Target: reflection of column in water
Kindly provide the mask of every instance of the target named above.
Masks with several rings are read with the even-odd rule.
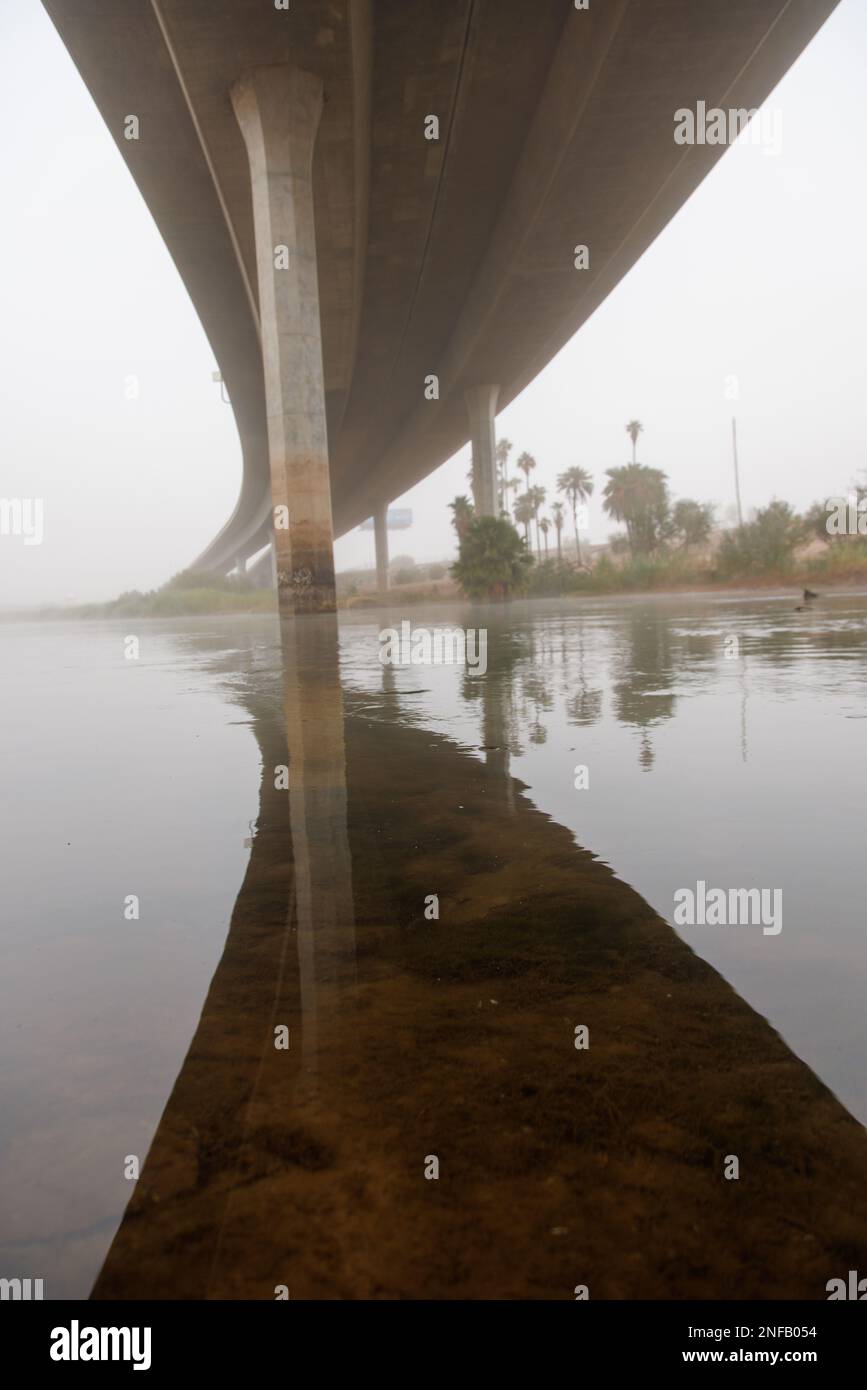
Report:
[[[483,680],[483,735],[482,740],[485,750],[485,762],[489,782],[511,810],[514,805],[514,787],[510,772],[510,723],[506,706],[510,689],[508,674],[489,672],[483,676],[474,678]]]
[[[296,888],[297,941],[302,1019],[302,1054],[305,1073],[315,1070],[318,1018],[326,993],[329,1009],[335,1009],[348,975],[354,977],[355,925],[347,815],[347,799],[343,701],[340,681],[337,615],[325,614],[282,620],[284,704],[289,762],[289,806]]]
[[[388,704],[395,716],[399,711],[399,701],[397,697],[397,684],[394,666],[386,662],[382,662],[380,666],[381,671],[382,687],[383,694],[390,697]]]

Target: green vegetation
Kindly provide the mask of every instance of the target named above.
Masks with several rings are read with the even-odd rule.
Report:
[[[615,593],[716,585],[866,581],[867,572],[867,477],[849,490],[864,510],[862,534],[837,534],[838,529],[853,530],[852,518],[831,524],[832,502],[818,501],[801,516],[787,502],[775,499],[734,530],[715,531],[715,505],[688,498],[670,499],[666,472],[637,461],[637,444],[645,427],[635,418],[625,426],[633,449],[630,463],[607,469],[601,504],[606,514],[624,527],[586,563],[581,549],[579,515],[594,492],[593,475],[577,463],[558,475],[556,485],[572,513],[575,541],[575,561],[565,559],[562,538],[567,508],[559,499],[550,504],[550,518],[542,513],[548,489],[529,483],[538,466],[537,458],[523,450],[515,463],[525,487],[511,502],[515,524],[523,530],[523,545],[507,514],[510,490],[520,486],[519,478],[508,478],[508,458],[514,446],[506,439],[497,446],[498,491],[502,513],[494,551],[494,532],[480,533],[472,502],[463,495],[450,504],[460,546],[460,559],[451,571],[466,593],[475,598],[497,587],[497,566],[505,556],[521,557],[519,571],[503,580],[505,593],[524,592],[532,596]],[[556,536],[556,556],[550,554],[549,532]]]
[[[530,537],[529,527],[533,517],[533,506],[529,491],[516,499],[514,505],[514,512],[515,522],[524,527],[524,541],[529,551]]]
[[[586,503],[593,492],[594,486],[591,476],[586,470],[577,465],[557,476],[557,489],[567,497],[573,514],[573,519],[577,561],[580,566],[582,562],[577,515],[578,505]],[[551,508],[555,513],[555,521],[558,537],[558,552],[560,549],[560,532],[562,525],[563,504],[557,503]]]
[[[761,575],[768,572],[785,573],[791,569],[795,549],[805,537],[805,522],[798,517],[788,503],[775,499],[766,507],[758,511],[751,522],[724,535],[716,559],[716,568],[722,577]]]
[[[708,569],[701,568],[690,558],[677,551],[662,557],[639,557],[620,564],[607,555],[601,556],[591,568],[577,569],[574,565],[553,560],[534,567],[528,579],[527,597],[554,597],[572,594],[598,595],[615,593],[638,592],[678,587],[687,587],[708,582]]]
[[[466,532],[468,527],[474,516],[474,508],[466,495],[459,495],[448,505],[453,514],[452,523],[455,529],[460,543]]]
[[[158,617],[226,613],[269,612],[276,608],[276,594],[270,589],[257,588],[245,577],[204,571],[186,570],[177,574],[159,589],[146,592],[135,590],[125,592],[113,601],[102,604],[92,604],[65,611],[73,617]]]
[[[498,493],[503,511],[500,517],[478,517],[468,495],[457,496],[449,505],[459,544],[459,559],[449,570],[442,564],[417,565],[411,556],[397,556],[392,563],[391,583],[403,589],[406,602],[440,601],[455,595],[446,578],[449,573],[471,599],[506,599],[521,593],[533,597],[636,592],[717,585],[867,582],[867,478],[850,486],[846,509],[842,498],[816,502],[800,516],[787,502],[776,498],[737,528],[714,533],[714,505],[687,498],[670,500],[666,472],[637,462],[637,443],[644,426],[634,419],[625,426],[632,443],[632,462],[606,470],[602,509],[626,529],[612,535],[606,548],[586,562],[581,550],[578,515],[595,491],[593,476],[578,464],[559,474],[555,484],[572,513],[576,560],[565,559],[561,533],[567,523],[565,502],[551,502],[550,517],[541,514],[549,491],[529,481],[538,466],[535,456],[523,451],[515,461],[525,487],[512,501],[515,522],[524,529],[523,539],[506,513],[510,491],[521,483],[507,474],[511,442],[503,439],[497,447]],[[277,597],[271,588],[258,588],[244,575],[184,570],[155,591],[128,591],[112,602],[61,610],[65,617],[154,617],[275,611]],[[340,606],[375,606],[380,598],[360,570],[337,576]],[[554,532],[556,553],[548,537]]]
[[[469,597],[476,600],[504,600],[525,589],[533,560],[517,531],[506,518],[482,517],[470,520],[460,540],[459,559],[452,567],[452,574]]]
[[[670,519],[670,506],[666,476],[661,470],[636,463],[606,470],[608,481],[604,490],[604,509],[614,520],[625,523],[629,546],[633,555],[648,555],[658,550],[667,533]]]
[[[671,513],[670,536],[685,550],[691,546],[705,544],[710,538],[713,526],[714,508],[712,504],[702,504],[690,499],[680,499],[674,506]]]

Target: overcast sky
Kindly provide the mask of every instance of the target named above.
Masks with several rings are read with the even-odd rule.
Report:
[[[864,155],[864,74],[867,69],[867,3],[845,0],[766,104],[782,111],[782,152],[774,157],[745,141],[731,148],[666,230],[588,323],[525,392],[498,419],[498,431],[539,460],[534,480],[553,494],[557,472],[577,462],[592,471],[600,494],[606,468],[629,461],[625,421],[637,415],[645,424],[638,459],[667,471],[673,494],[717,502],[723,517],[733,501],[730,434],[732,410],[737,412],[743,501],[747,510],[780,495],[800,507],[844,488],[867,461],[864,447],[867,358],[867,202]],[[0,606],[110,598],[127,588],[151,589],[188,564],[222,526],[236,502],[241,452],[231,414],[211,378],[215,360],[159,234],[94,105],[38,0],[1,0],[0,31],[4,211],[0,247],[0,497],[44,498],[46,532],[41,546],[25,546],[20,536],[0,536]],[[446,503],[467,488],[468,448],[393,504],[412,507],[422,523],[392,535],[392,552],[442,559],[455,549]],[[338,568],[372,562],[373,535],[356,531],[337,543]],[[602,541],[612,529],[596,497],[590,507],[590,537]],[[726,378],[737,377],[739,400],[726,400]]]

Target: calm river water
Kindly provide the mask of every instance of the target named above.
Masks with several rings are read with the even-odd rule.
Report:
[[[792,595],[724,595],[516,604],[506,609],[356,611],[341,618],[336,720],[366,731],[369,766],[397,726],[417,733],[434,752],[446,740],[486,767],[507,803],[524,787],[526,797],[673,924],[675,891],[686,886],[781,889],[783,930],[772,937],[756,926],[676,927],[863,1124],[867,1119],[867,926],[864,913],[865,769],[867,765],[867,596],[828,596],[798,612]],[[45,1277],[47,1297],[87,1297],[131,1194],[125,1160],[147,1154],[217,971],[256,837],[261,769],[273,784],[261,728],[283,705],[280,633],[272,618],[246,617],[158,622],[5,624],[0,631],[3,659],[2,767],[3,925],[0,940],[0,1275]],[[456,665],[383,667],[379,631],[408,617],[414,627],[459,624],[487,630],[487,674],[474,676]],[[305,748],[305,808],[293,803],[293,840],[305,815],[321,840],[321,795],[330,796],[335,760],[319,733]],[[467,814],[460,765],[438,754],[435,793],[444,806],[435,831],[448,845]],[[313,871],[296,884],[301,919],[339,921],[342,888],[322,889]],[[388,803],[425,796],[424,773],[407,756]],[[311,703],[320,714],[333,698],[327,660]],[[376,802],[371,803],[366,863],[376,858]],[[312,727],[302,709],[290,748]],[[339,842],[326,878],[336,884],[341,863]],[[124,638],[139,638],[139,658],[126,659]]]

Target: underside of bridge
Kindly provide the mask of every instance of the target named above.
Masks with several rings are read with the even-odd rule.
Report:
[[[504,408],[560,350],[651,243],[724,151],[725,145],[677,145],[674,114],[679,108],[759,106],[834,8],[838,0],[595,0],[583,9],[565,0],[269,0],[43,0],[112,134],[163,236],[209,338],[233,406],[242,447],[244,476],[234,514],[195,564],[228,569],[276,536],[281,585],[289,605],[327,608],[334,597],[331,542],[426,476],[472,438],[479,508],[492,511],[493,412]]]

